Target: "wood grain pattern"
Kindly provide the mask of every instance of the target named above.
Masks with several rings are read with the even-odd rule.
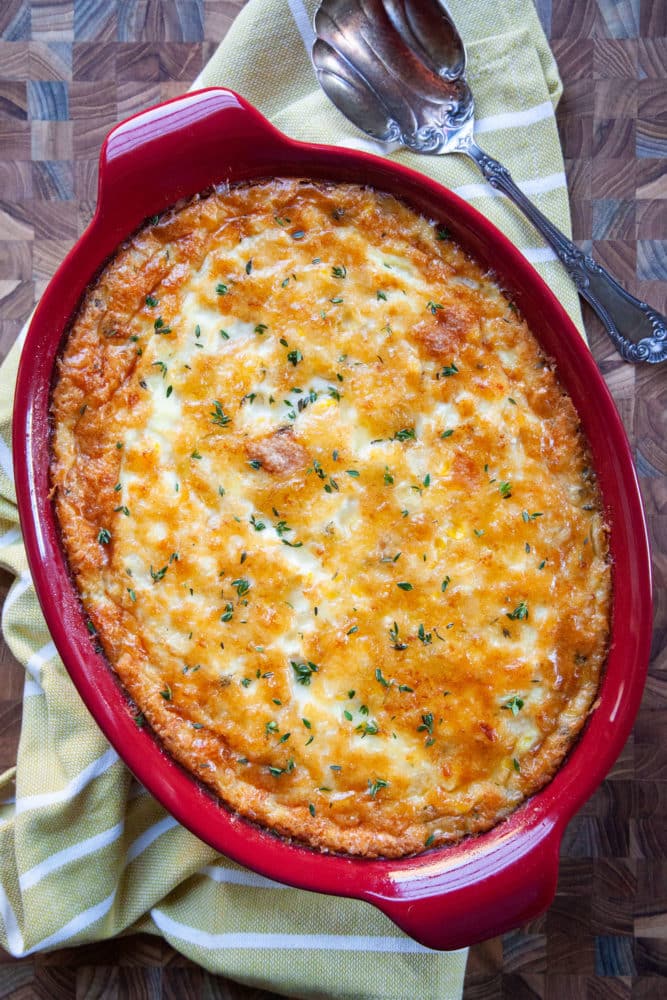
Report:
[[[667,368],[633,367],[621,362],[591,312],[584,313],[592,350],[618,406],[632,443],[647,510],[654,551],[656,603],[653,655],[643,703],[634,732],[607,780],[570,824],[564,838],[557,896],[548,912],[525,927],[471,949],[464,1000],[657,1000],[667,994],[667,677]],[[245,0],[0,0],[0,358],[4,356],[49,278],[92,214],[96,195],[97,154],[106,131],[119,119],[188,88]],[[558,115],[577,241],[610,267],[627,288],[667,312],[667,0],[536,0],[566,87]],[[18,960],[0,953],[0,996],[108,1000],[203,997],[230,1000],[269,1000],[271,994],[235,984],[197,968],[159,939],[143,935]],[[0,643],[0,769],[13,765],[19,731],[23,671]],[[0,570],[0,600],[12,581]]]

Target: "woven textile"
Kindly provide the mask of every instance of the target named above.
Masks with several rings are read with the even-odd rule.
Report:
[[[163,935],[174,947],[208,969],[249,984],[295,997],[447,1000],[461,996],[466,952],[438,953],[420,947],[368,904],[313,894],[275,884],[219,856],[173,820],[133,778],[97,728],[76,693],[48,635],[29,576],[17,518],[10,454],[12,400],[20,346],[15,346],[0,372],[0,562],[17,576],[3,608],[2,627],[9,646],[26,668],[22,729],[16,767],[0,778],[0,943],[16,956],[140,931]],[[402,149],[387,153],[350,126],[320,92],[308,57],[316,0],[251,0],[202,74],[198,85],[225,84],[243,95],[279,127],[295,138],[374,150],[428,174],[457,191],[501,227],[537,267],[580,326],[577,295],[554,256],[506,200],[492,191],[470,163],[459,157],[419,157]],[[488,0],[451,0],[450,6],[468,46],[470,78],[477,102],[479,139],[485,150],[505,162],[522,188],[566,232],[569,227],[567,193],[553,110],[561,89],[556,67],[530,0],[506,0],[501,6]]]

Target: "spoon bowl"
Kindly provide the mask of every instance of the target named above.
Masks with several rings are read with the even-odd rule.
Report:
[[[320,6],[315,17],[316,40],[312,50],[312,57],[321,87],[342,113],[359,128],[380,142],[399,142],[420,153],[455,152],[472,139],[474,116],[473,96],[465,80],[466,54],[461,38],[444,8],[435,0],[414,4],[399,0],[329,0]]]

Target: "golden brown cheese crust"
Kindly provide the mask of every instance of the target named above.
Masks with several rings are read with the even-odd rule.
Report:
[[[361,187],[278,180],[211,193],[163,216],[123,245],[87,294],[60,358],[53,396],[52,480],[63,542],[83,602],[114,670],[169,751],[239,813],[318,848],[370,856],[401,856],[490,828],[548,780],[562,761],[594,702],[605,655],[609,621],[610,571],[600,500],[575,411],[522,319],[493,282],[443,232],[389,196]]]

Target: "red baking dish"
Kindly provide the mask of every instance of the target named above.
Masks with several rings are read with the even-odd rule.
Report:
[[[241,98],[225,89],[209,89],[181,97],[130,119],[113,129],[102,148],[98,205],[93,220],[51,281],[31,322],[19,368],[13,430],[17,496],[29,564],[48,627],[72,679],[96,721],[135,775],[184,826],[223,854],[264,875],[301,888],[363,899],[377,906],[418,942],[435,949],[458,948],[503,932],[534,917],[549,904],[555,892],[560,841],[568,821],[601,782],[627,740],[639,705],[648,662],[652,621],[650,558],[641,500],[628,443],[614,404],[589,352],[563,308],[519,251],[485,218],[451,192],[415,171],[361,152],[296,142],[282,135]],[[136,728],[125,696],[106,662],[95,650],[64,560],[49,494],[49,398],[55,359],[84,290],[121,241],[151,215],[216,183],[282,175],[364,182],[396,195],[427,216],[446,223],[459,243],[498,275],[549,355],[556,359],[560,378],[573,399],[592,450],[608,518],[615,579],[611,647],[597,707],[582,736],[551,783],[491,831],[453,846],[398,860],[372,860],[323,854],[281,839],[231,813],[162,751],[150,733]]]

